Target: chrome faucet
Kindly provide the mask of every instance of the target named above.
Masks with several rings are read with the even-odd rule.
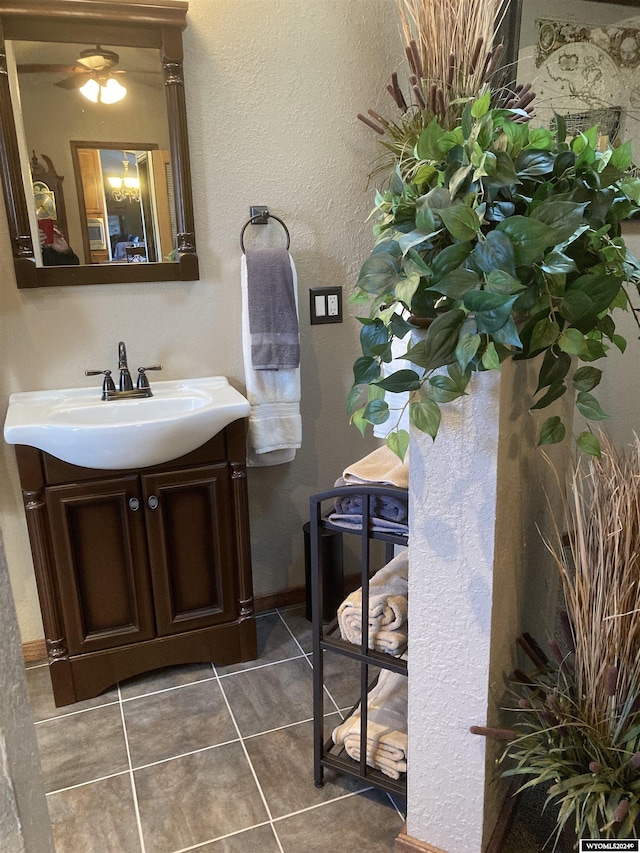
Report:
[[[153,396],[146,373],[151,370],[161,370],[163,365],[156,365],[138,368],[138,376],[136,388],[134,389],[127,361],[126,347],[124,342],[120,341],[118,345],[118,369],[120,373],[119,390],[116,390],[111,374],[111,370],[85,370],[85,375],[104,375],[102,391],[102,400],[109,400],[143,398]]]

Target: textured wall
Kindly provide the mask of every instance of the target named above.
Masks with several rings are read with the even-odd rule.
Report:
[[[374,195],[366,178],[379,151],[373,134],[355,119],[356,112],[387,105],[386,83],[402,52],[394,4],[388,0],[318,0],[314,4],[292,0],[191,0],[185,35],[185,68],[196,225],[201,273],[200,282],[80,287],[17,292],[3,206],[0,217],[0,411],[4,413],[10,391],[96,384],[82,375],[86,367],[115,367],[117,340],[125,339],[132,365],[163,362],[165,378],[224,374],[240,389],[244,388],[240,338],[240,254],[238,238],[251,204],[266,204],[288,224],[298,273],[301,316],[303,447],[293,464],[249,472],[255,589],[259,595],[304,583],[302,524],[308,520],[308,495],[332,485],[343,468],[374,447],[346,422],[345,399],[352,380],[351,366],[358,353],[359,323],[349,315],[342,325],[308,326],[308,289],[313,286],[342,285],[347,295],[373,242],[367,219]],[[12,447],[4,446],[0,463],[0,510],[10,571],[23,639],[28,641],[43,635]],[[263,229],[247,229],[246,246],[280,245],[279,226],[275,223]]]

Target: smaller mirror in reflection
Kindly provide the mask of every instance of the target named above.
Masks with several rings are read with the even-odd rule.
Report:
[[[108,147],[95,147],[81,141],[71,141],[75,177],[79,195],[78,204],[81,213],[84,264],[159,262],[172,259],[176,231],[170,202],[171,182],[168,152],[150,144],[143,148],[126,143],[114,144]]]

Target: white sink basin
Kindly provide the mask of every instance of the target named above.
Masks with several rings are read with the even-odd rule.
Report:
[[[147,467],[175,459],[198,448],[234,420],[248,416],[250,408],[248,401],[230,385],[224,376],[186,380],[157,381],[152,383],[153,396],[149,398],[101,401],[101,387],[15,393],[10,396],[4,433],[7,443],[33,446],[72,464],[97,469],[121,469]]]

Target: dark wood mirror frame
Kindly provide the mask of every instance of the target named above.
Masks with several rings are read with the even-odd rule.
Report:
[[[176,0],[54,0],[0,0],[0,167],[18,288],[159,281],[193,281],[199,278],[196,249],[183,70],[182,30],[186,27],[187,1]],[[4,39],[119,45],[135,47],[157,48],[160,52],[164,76],[177,227],[177,262],[113,265],[94,265],[43,267],[36,266],[9,85]]]

